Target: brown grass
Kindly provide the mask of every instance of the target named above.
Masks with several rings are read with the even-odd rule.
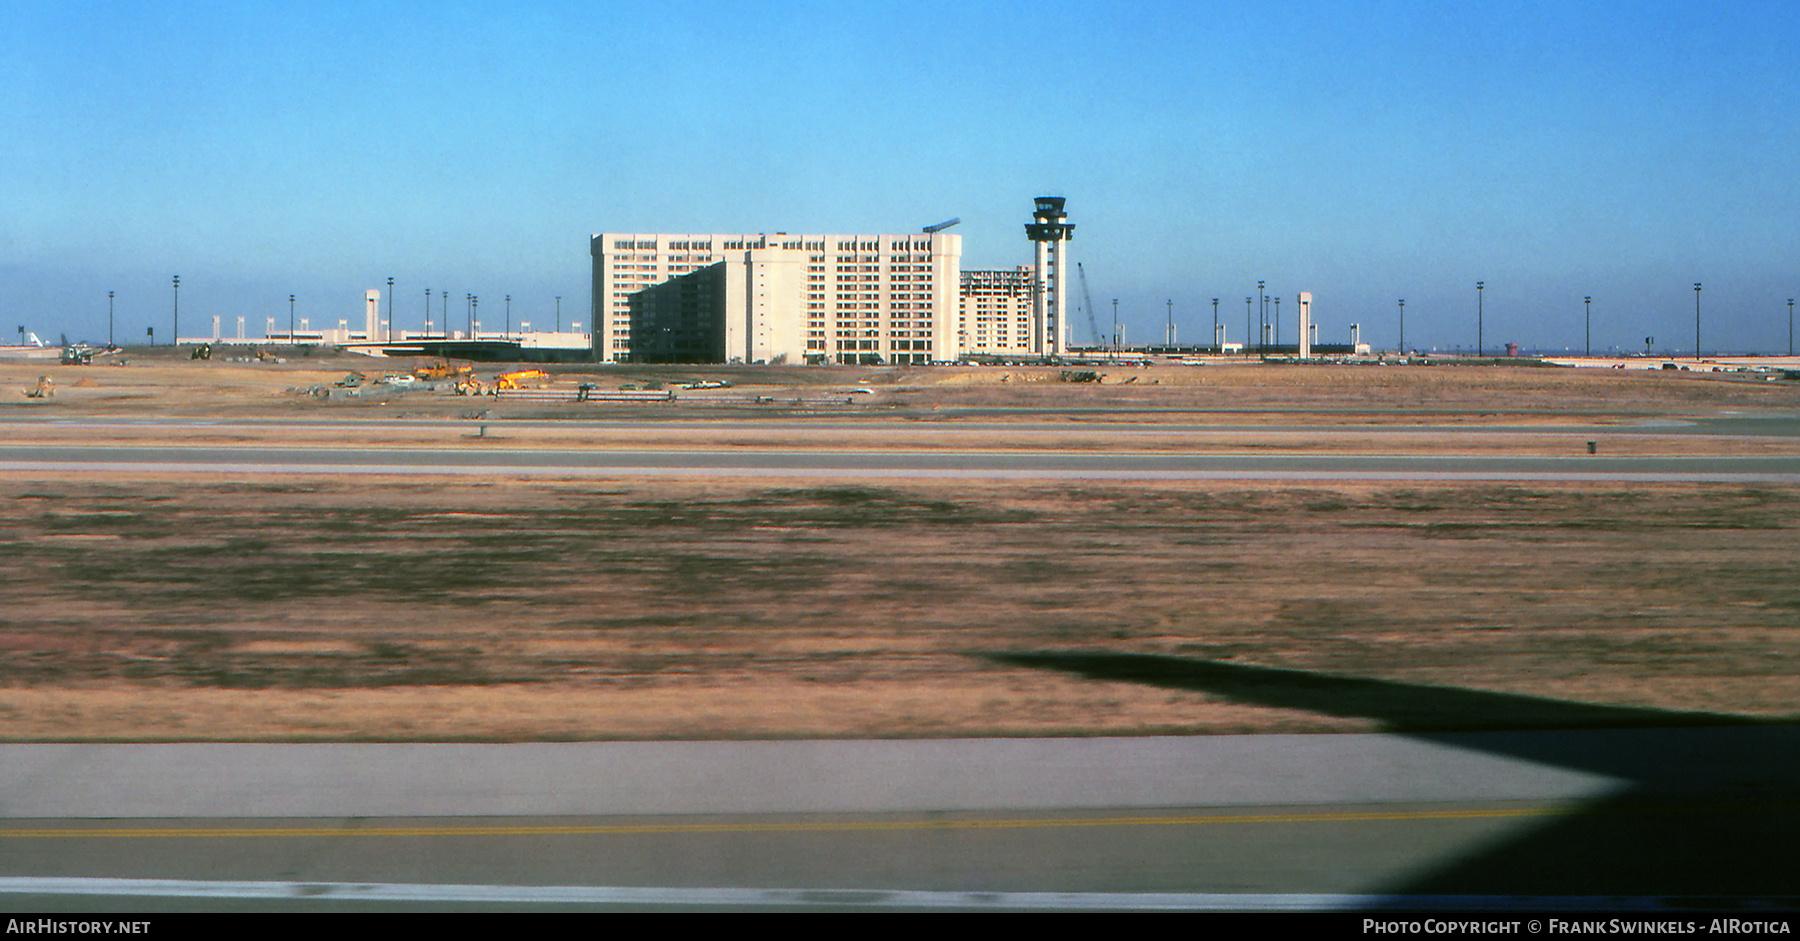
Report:
[[[1418,709],[1441,709],[1444,728],[1519,724],[1491,701],[1429,696],[1430,689],[1467,689],[1650,710],[1778,718],[1800,710],[1800,489],[1701,485],[1261,488],[1219,483],[1070,486],[834,483],[781,488],[755,482],[298,479],[124,481],[98,476],[0,483],[0,540],[11,563],[0,589],[0,728],[7,739],[283,739],[519,740],[584,738],[1127,733],[1363,729],[1419,724]],[[1180,679],[1136,679],[1083,671],[1082,660],[1122,655],[1161,665],[1242,664],[1376,680],[1370,709],[1297,708]]]

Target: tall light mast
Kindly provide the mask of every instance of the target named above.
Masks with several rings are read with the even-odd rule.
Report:
[[[1071,238],[1074,225],[1066,223],[1065,197],[1041,196],[1035,199],[1034,221],[1026,225],[1028,238],[1035,243],[1035,258],[1033,304],[1033,353],[1047,357],[1060,357],[1066,353],[1067,336],[1066,311],[1066,283],[1062,244]]]

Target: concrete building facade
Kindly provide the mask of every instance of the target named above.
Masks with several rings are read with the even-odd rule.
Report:
[[[963,353],[980,355],[1035,356],[1033,347],[1035,308],[1036,268],[1025,264],[1012,269],[992,270],[968,270],[961,272],[958,317]]]
[[[711,362],[922,363],[954,361],[962,352],[955,316],[961,257],[961,236],[939,232],[883,235],[603,233],[592,235],[594,354],[599,362],[630,362],[640,344],[649,356],[696,355],[704,348]],[[684,282],[633,304],[634,295],[676,279]]]
[[[805,258],[798,252],[764,249],[747,251],[743,259],[725,260],[637,292],[629,296],[631,361],[643,363],[738,363],[775,365],[807,362]]]

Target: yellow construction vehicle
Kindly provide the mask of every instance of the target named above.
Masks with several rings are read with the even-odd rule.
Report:
[[[519,390],[531,388],[541,388],[550,384],[551,380],[549,374],[541,370],[532,369],[513,372],[501,375],[495,380],[494,388],[498,390]]]
[[[417,379],[428,380],[455,379],[461,380],[473,377],[473,365],[454,365],[443,359],[436,359],[415,370],[413,374]]]

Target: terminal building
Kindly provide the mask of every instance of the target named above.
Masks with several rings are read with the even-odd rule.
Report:
[[[943,232],[953,221],[919,233],[855,235],[599,233],[590,238],[593,273],[592,349],[598,362],[792,364],[920,364],[953,362],[970,353],[1028,356],[1061,356],[1065,337],[1061,245],[1074,227],[1063,222],[1062,197],[1041,197],[1027,234],[1037,245],[1038,264],[1000,271],[961,271],[961,236]]]

